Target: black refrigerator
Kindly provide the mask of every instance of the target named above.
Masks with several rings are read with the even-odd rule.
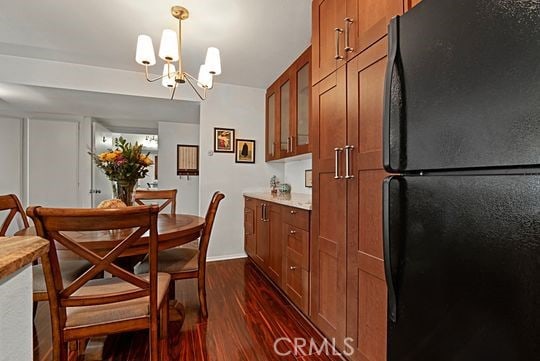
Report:
[[[540,359],[540,0],[425,0],[403,16],[393,19],[389,27],[389,60],[386,78],[384,122],[384,163],[387,170],[398,175],[387,178],[384,183],[384,250],[388,297],[388,318],[387,349],[388,361],[528,361]]]

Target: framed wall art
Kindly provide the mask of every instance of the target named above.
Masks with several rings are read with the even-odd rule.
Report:
[[[236,152],[235,163],[255,163],[255,140],[236,139]]]
[[[221,153],[234,153],[235,137],[235,130],[226,128],[214,128],[214,152]]]
[[[310,168],[309,170],[305,170],[305,187],[311,188],[312,186],[312,171]]]
[[[194,176],[199,175],[199,145],[182,145],[178,144],[177,147],[177,175],[188,175]]]

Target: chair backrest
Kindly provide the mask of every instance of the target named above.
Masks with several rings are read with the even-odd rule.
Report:
[[[218,207],[220,203],[225,197],[223,193],[216,191],[213,195],[206,213],[205,220],[205,225],[200,239],[199,248],[199,270],[203,270],[205,266],[207,252],[212,231],[214,222]]]
[[[5,236],[8,229],[11,223],[15,218],[18,213],[21,216],[24,228],[29,228],[29,223],[21,204],[17,196],[13,194],[7,195],[0,195],[0,211],[5,211],[10,210],[7,216],[2,223],[0,230],[0,236]]]
[[[51,309],[58,313],[51,316],[56,317],[62,326],[65,322],[66,316],[65,307],[80,307],[113,303],[148,296],[152,305],[157,303],[157,216],[160,209],[156,206],[143,206],[118,209],[79,209],[57,208],[29,207],[27,212],[34,222],[37,234],[50,241],[49,260],[42,259],[43,267]],[[147,232],[149,232],[149,252],[150,276],[148,281],[137,276],[117,266],[113,263],[125,251],[142,237]],[[74,296],[75,292],[104,270],[135,286],[132,290],[94,296]],[[71,283],[63,282],[56,250],[55,241],[91,263],[92,267]],[[73,240],[70,236],[82,232],[97,232],[99,231],[112,231],[118,234],[119,238],[126,237],[117,241],[115,247],[104,256],[100,256],[80,243]]]
[[[173,216],[176,212],[176,205],[177,189],[172,189],[170,190],[136,190],[135,195],[135,202],[140,205],[150,204],[144,201],[159,200],[163,200],[166,201],[159,206],[160,212],[166,207],[170,204],[170,212]]]

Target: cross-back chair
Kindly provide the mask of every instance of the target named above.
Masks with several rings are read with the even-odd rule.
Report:
[[[160,209],[156,206],[144,206],[119,209],[70,209],[30,207],[27,212],[34,222],[38,236],[46,238],[50,241],[50,248],[47,259],[42,260],[50,305],[53,342],[53,360],[67,361],[68,355],[68,342],[110,334],[145,329],[149,329],[150,361],[158,361],[160,352],[160,342],[162,346],[162,357],[167,351],[168,291],[170,276],[166,273],[158,273],[157,268],[158,241],[157,236],[157,216]],[[149,259],[149,273],[142,275],[136,275],[117,266],[115,262],[123,253],[140,240],[149,231],[148,251]],[[61,277],[55,242],[68,249],[91,263],[92,267],[74,281],[66,283]],[[117,232],[119,239],[113,249],[103,256],[98,254],[72,238],[73,234],[97,231]],[[113,277],[109,278],[93,279],[103,271],[109,272]]]
[[[0,195],[0,211],[9,211],[0,228],[0,237],[5,236],[8,229],[12,223],[19,216],[22,221],[23,229],[29,228],[29,223],[20,201],[17,196],[13,194],[7,195]],[[36,262],[33,266],[33,291],[34,313],[35,314],[37,302],[42,301],[47,301],[48,297],[45,283],[45,279],[42,268],[42,265]],[[90,267],[89,263],[83,260],[63,260],[61,263],[61,270],[63,278],[67,281],[72,281]]]
[[[202,232],[198,248],[181,247],[160,251],[158,258],[158,270],[161,272],[168,272],[171,276],[170,297],[174,297],[174,281],[193,278],[198,278],[198,293],[202,316],[206,318],[208,314],[206,296],[206,260],[208,248],[214,222],[218,207],[222,199],[226,197],[220,192],[215,192],[210,202],[205,219],[205,225]],[[149,266],[148,262],[147,258],[135,266],[135,273],[143,273],[147,272]]]
[[[164,209],[170,204],[170,214],[174,215],[176,212],[176,205],[177,189],[172,189],[170,190],[136,190],[135,195],[135,202],[140,205],[146,205],[150,201],[164,200],[165,202],[158,207],[160,212]]]

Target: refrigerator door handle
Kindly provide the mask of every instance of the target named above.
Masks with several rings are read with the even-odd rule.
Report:
[[[401,136],[401,125],[404,119],[405,99],[403,91],[404,87],[403,82],[399,45],[399,31],[400,17],[397,16],[391,20],[388,30],[388,61],[386,73],[384,94],[385,94],[383,114],[383,159],[384,167],[388,172],[399,173],[406,160],[402,160],[402,154],[404,154]]]
[[[391,194],[393,183],[398,183],[398,194],[399,192],[399,181],[394,175],[385,179],[383,185],[383,229],[384,263],[385,275],[388,292],[388,319],[394,323],[397,323],[397,306],[396,289],[392,267],[391,251],[392,241],[397,241],[391,239],[390,221],[391,217],[390,210]]]

